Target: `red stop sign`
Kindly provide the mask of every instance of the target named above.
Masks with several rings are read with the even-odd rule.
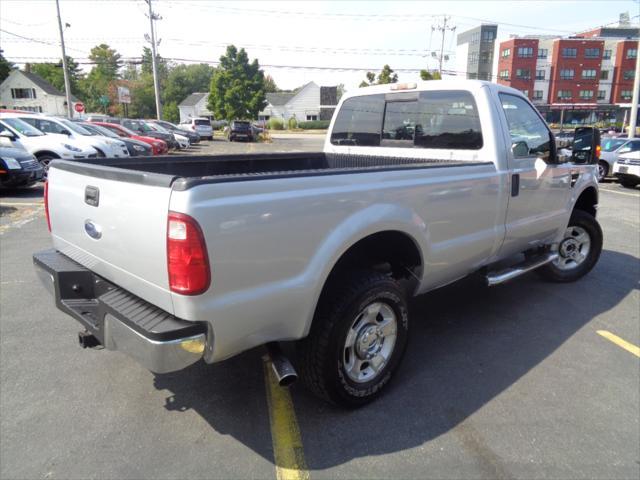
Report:
[[[85,108],[84,104],[81,102],[77,102],[74,107],[76,112],[80,113],[83,112],[84,112]]]

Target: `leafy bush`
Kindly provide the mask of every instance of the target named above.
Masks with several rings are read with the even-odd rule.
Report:
[[[293,130],[297,128],[298,127],[298,123],[296,118],[295,117],[291,117],[288,121],[288,128],[289,130]]]
[[[283,130],[284,128],[283,120],[278,118],[270,118],[268,122],[267,123],[269,129],[274,130]]]
[[[305,129],[326,129],[329,127],[330,121],[324,120],[318,120],[314,121],[307,121],[301,122],[298,124],[298,128]]]

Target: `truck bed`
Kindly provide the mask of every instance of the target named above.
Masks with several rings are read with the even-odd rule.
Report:
[[[162,186],[171,186],[177,190],[185,190],[194,186],[209,183],[233,182],[288,177],[310,176],[404,169],[470,165],[488,163],[435,159],[423,159],[326,153],[322,152],[304,152],[300,153],[267,153],[220,155],[137,157],[124,159],[101,158],[70,162],[66,161],[55,161],[56,168],[72,172],[116,180]]]

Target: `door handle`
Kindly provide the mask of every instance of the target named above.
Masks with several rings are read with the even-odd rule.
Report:
[[[512,174],[511,183],[511,196],[514,197],[519,195],[520,185],[520,175],[518,174]]]
[[[580,173],[578,172],[572,171],[571,174],[570,187],[573,188],[576,184],[580,176]]]

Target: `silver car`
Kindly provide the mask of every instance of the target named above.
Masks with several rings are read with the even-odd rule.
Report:
[[[601,149],[600,160],[598,166],[598,181],[600,181],[609,175],[613,173],[613,167],[619,156],[631,152],[640,151],[640,138],[635,138],[631,139],[627,138],[603,137],[601,141]]]

